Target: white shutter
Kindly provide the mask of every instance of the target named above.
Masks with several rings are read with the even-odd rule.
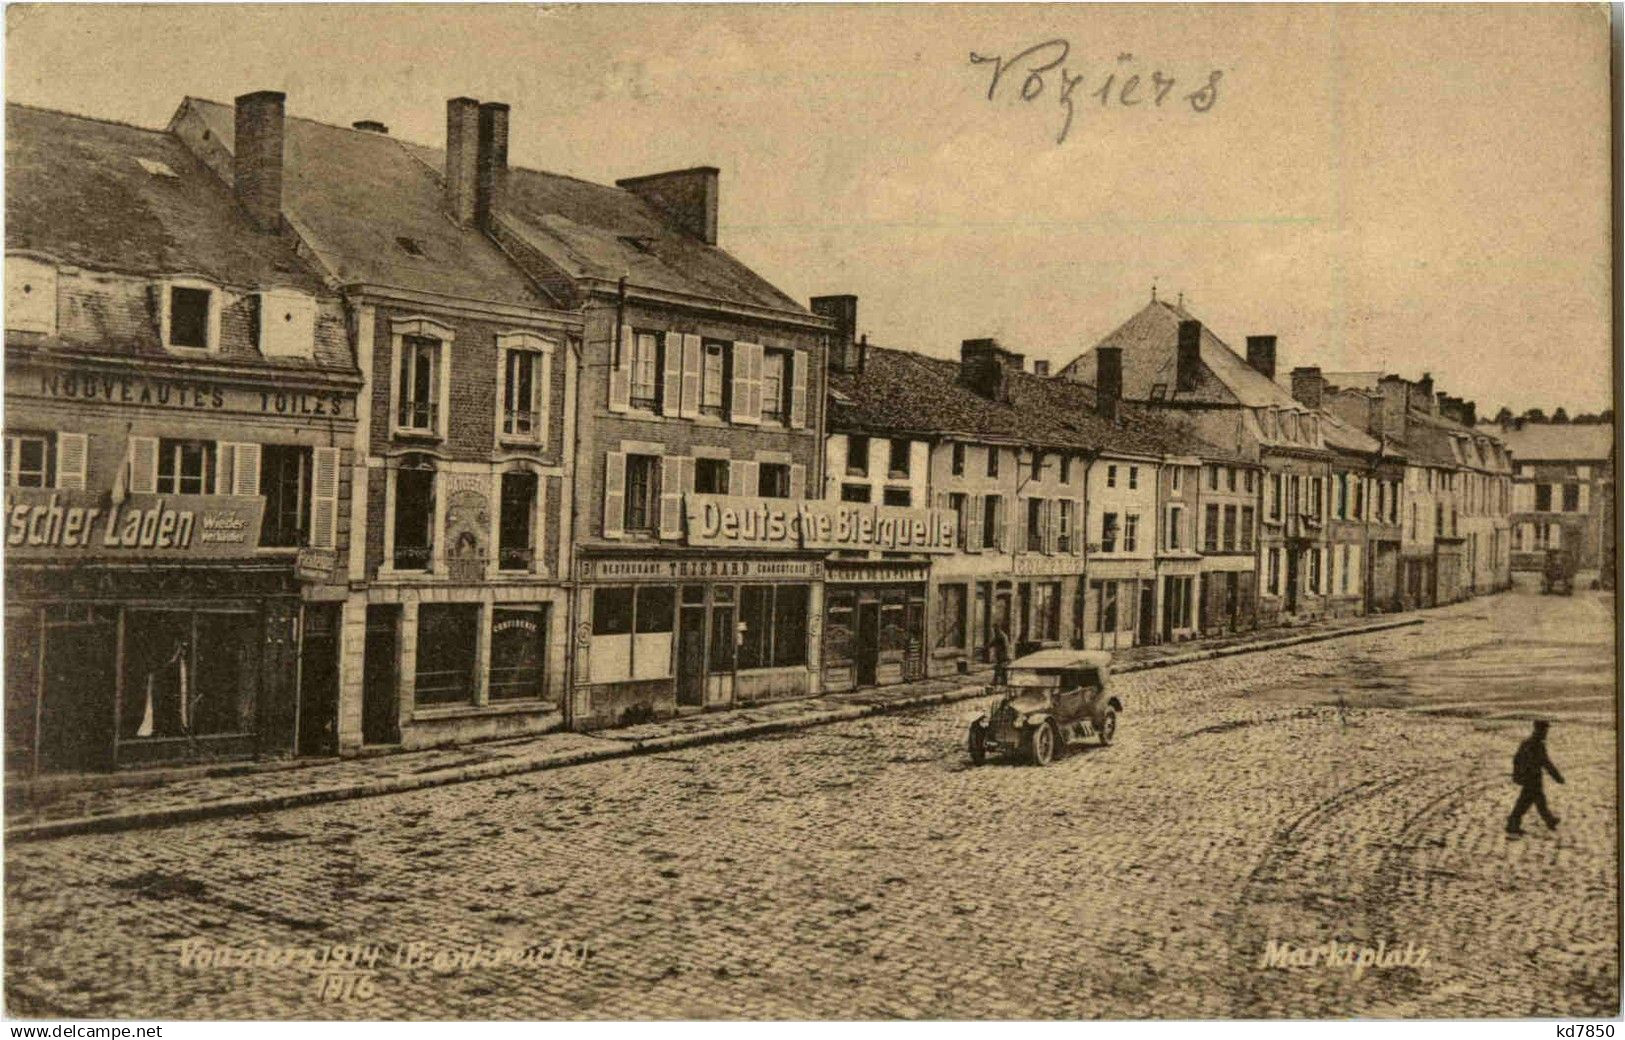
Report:
[[[662,335],[663,352],[663,363],[661,397],[661,413],[668,417],[677,417],[681,414],[686,414],[687,384],[683,343],[686,338],[676,333],[669,332]]]
[[[1074,503],[1072,523],[1071,540],[1072,551],[1074,555],[1084,555],[1086,551],[1087,535],[1087,527],[1085,521],[1084,500],[1078,498]]]
[[[1015,502],[1016,521],[1013,527],[1006,526],[1012,538],[1006,549],[1015,552],[1033,551],[1035,547],[1027,546],[1027,527],[1028,499],[1017,495]]]
[[[759,344],[739,342],[735,344],[733,361],[734,377],[733,421],[741,424],[760,425],[762,407],[761,377],[763,358],[763,347]]]
[[[625,452],[607,452],[605,458],[605,473],[602,526],[604,538],[619,538],[624,536],[626,456]]]
[[[215,455],[215,493],[220,494],[234,494],[235,468],[235,455],[236,443],[227,441],[217,441]]]
[[[310,545],[317,548],[333,548],[336,541],[336,523],[338,511],[339,476],[339,449],[332,447],[318,447],[313,450],[311,493]],[[257,472],[259,468],[260,446],[244,444],[238,446],[238,462],[239,474],[243,469],[243,460],[247,455],[253,458],[252,468]]]
[[[230,495],[255,496],[260,495],[261,446],[257,444],[240,443],[231,446],[234,458],[233,471],[230,483],[224,486],[230,487]],[[320,471],[320,461],[323,452],[331,453],[333,472],[332,480],[334,485],[332,492],[336,502],[336,448],[315,449],[313,472],[313,496],[312,521],[314,530],[315,514],[315,488],[319,487]]]
[[[659,514],[659,536],[663,539],[676,539],[682,536],[682,497],[683,457],[668,455],[662,457]]]
[[[84,489],[86,485],[88,442],[87,433],[77,432],[73,433],[58,433],[56,440],[56,487],[60,489]]]
[[[968,511],[967,521],[964,525],[964,534],[965,544],[961,546],[961,551],[975,553],[982,552],[983,528],[982,518],[986,499],[981,495],[973,498],[967,498],[966,507]]]
[[[1589,485],[1580,483],[1578,495],[1578,509],[1580,513],[1587,513],[1589,510]]]
[[[133,494],[152,494],[156,492],[159,443],[158,438],[134,436],[129,439],[127,462],[129,469],[128,491]]]
[[[759,464],[754,461],[738,461],[730,463],[730,494],[735,496],[754,497],[759,496]],[[734,479],[734,472],[738,475],[737,484]]]
[[[804,351],[793,351],[790,356],[789,363],[793,369],[790,374],[791,387],[790,426],[797,429],[805,428],[807,424],[807,403],[809,370],[808,363],[808,353]]]
[[[801,499],[805,496],[806,468],[804,464],[791,464],[790,469],[790,475],[789,498],[794,499]]]
[[[1000,528],[1000,534],[999,547],[1002,552],[1011,552],[1015,543],[1009,498],[1000,494],[997,504],[997,515]]]
[[[680,490],[686,494],[694,492],[696,461],[691,455],[682,457]]]
[[[682,396],[680,415],[685,418],[695,418],[700,415],[703,389],[703,360],[702,341],[699,335],[686,334],[681,337],[682,362],[681,366]]]
[[[630,405],[630,389],[631,371],[634,363],[635,335],[632,328],[622,325],[618,352],[613,352],[608,375],[608,409],[612,412],[627,412]],[[615,361],[613,353],[618,353],[618,365]]]

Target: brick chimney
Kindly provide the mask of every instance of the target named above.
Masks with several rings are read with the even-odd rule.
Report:
[[[1436,415],[1438,403],[1434,395],[1434,383],[1430,373],[1425,373],[1420,379],[1410,384],[1409,406],[1431,415]]]
[[[1050,369],[1050,362],[1047,360],[1035,359],[1033,363],[1033,374],[1040,377],[1048,378],[1051,374]]]
[[[658,210],[673,224],[710,245],[717,245],[719,197],[719,169],[706,166],[617,180],[617,186],[633,193]]]
[[[1276,353],[1277,337],[1273,335],[1255,335],[1246,337],[1247,363],[1267,379],[1274,381],[1276,369]]]
[[[1200,321],[1193,319],[1184,319],[1179,322],[1176,365],[1175,392],[1189,392],[1195,390],[1201,363],[1200,342],[1202,327]]]
[[[282,192],[285,128],[285,94],[274,91],[258,91],[235,98],[235,135],[233,181],[234,194],[256,228],[263,233],[279,232],[282,226]]]
[[[814,314],[832,320],[835,324],[828,352],[828,365],[831,371],[856,374],[860,369],[856,335],[856,322],[858,297],[854,295],[831,295],[811,298],[810,308]]]
[[[1007,404],[1010,399],[1009,388],[1012,374],[1022,372],[1025,356],[1002,348],[994,338],[962,340],[960,375],[960,382],[987,399]]]
[[[444,188],[446,209],[460,225],[469,226],[475,222],[478,172],[479,102],[472,98],[458,97],[447,100],[447,131]]]
[[[1097,367],[1095,384],[1096,414],[1107,420],[1115,420],[1118,415],[1118,408],[1122,392],[1122,348],[1114,346],[1101,346],[1096,349]]]
[[[1382,397],[1380,408],[1381,420],[1378,431],[1388,436],[1403,438],[1407,430],[1407,409],[1412,390],[1410,382],[1397,375],[1390,374],[1382,377],[1379,382],[1379,387]]]
[[[475,218],[480,227],[489,229],[493,215],[502,210],[506,192],[508,169],[509,108],[506,103],[489,102],[479,105],[477,132]]]
[[[1320,368],[1315,366],[1302,366],[1293,369],[1291,375],[1291,391],[1293,398],[1311,409],[1318,410],[1322,407],[1323,393],[1326,385]],[[1251,353],[1251,340],[1248,347]]]
[[[1463,417],[1462,421],[1464,425],[1475,429],[1477,425],[1476,408],[1476,402],[1464,400],[1460,404]]]

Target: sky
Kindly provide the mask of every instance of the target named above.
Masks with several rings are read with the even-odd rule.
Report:
[[[1434,375],[1438,389],[1496,408],[1594,411],[1612,404],[1608,27],[1605,6],[1190,5],[398,7],[394,6],[8,6],[7,99],[160,128],[187,94],[224,101],[256,89],[285,90],[290,114],[341,124],[375,118],[406,140],[443,143],[445,99],[460,95],[511,104],[511,163],[602,181],[701,164],[721,169],[720,243],[794,298],[849,292],[859,297],[859,327],[874,343],[955,357],[962,339],[987,336],[1058,367],[1097,342],[1157,293],[1177,299],[1239,351],[1248,334],[1277,334],[1281,380],[1296,365]]]

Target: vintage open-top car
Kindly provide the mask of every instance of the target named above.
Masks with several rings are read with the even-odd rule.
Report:
[[[1111,657],[1108,652],[1049,649],[1028,654],[1008,664],[1005,684],[988,686],[987,691],[997,698],[993,706],[971,724],[967,744],[972,762],[980,766],[988,754],[1015,754],[1036,765],[1046,765],[1067,746],[1097,736],[1102,745],[1110,745],[1115,735],[1117,716],[1124,708],[1119,697],[1107,691]]]

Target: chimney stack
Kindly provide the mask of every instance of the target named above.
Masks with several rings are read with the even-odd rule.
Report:
[[[1408,428],[1407,413],[1412,387],[1408,381],[1399,376],[1390,374],[1382,377],[1379,382],[1379,389],[1382,395],[1380,432],[1390,437],[1403,438]]]
[[[1291,375],[1291,391],[1293,398],[1313,410],[1321,409],[1325,385],[1320,368],[1315,366],[1302,366],[1293,369]]]
[[[1437,401],[1434,395],[1434,383],[1430,373],[1424,373],[1422,378],[1411,384],[1410,406],[1431,415],[1437,415]]]
[[[233,181],[234,194],[256,228],[263,233],[279,232],[282,225],[282,192],[285,126],[285,94],[274,91],[258,91],[235,98],[235,143]]]
[[[1201,360],[1200,341],[1202,328],[1200,321],[1193,319],[1182,319],[1178,327],[1178,342],[1177,346],[1175,392],[1190,392],[1196,389]]]
[[[1463,424],[1472,428],[1476,428],[1477,424],[1476,411],[1476,401],[1462,401],[1460,406],[1463,414]]]
[[[1246,347],[1248,364],[1267,379],[1274,381],[1276,370],[1276,353],[1277,337],[1273,335],[1247,336]]]
[[[1097,416],[1114,422],[1118,415],[1118,407],[1122,391],[1122,348],[1114,346],[1101,346],[1096,349],[1097,365],[1095,387]]]
[[[459,97],[447,100],[447,131],[444,185],[446,208],[456,222],[466,227],[475,222],[478,172],[479,102],[471,98]]]
[[[994,338],[962,340],[960,381],[983,397],[1002,403],[1008,403],[1010,399],[1009,389],[1011,373],[1022,372],[1025,356],[1002,348]]]
[[[717,245],[719,198],[719,169],[707,166],[618,180],[616,185],[639,197],[659,211],[676,226],[710,245]]]
[[[475,218],[480,227],[489,229],[493,216],[503,208],[507,182],[509,123],[509,104],[495,102],[482,103],[478,109],[477,132]]]
[[[352,123],[352,128],[359,131],[369,132],[387,135],[389,131],[388,126],[380,121],[372,120],[359,120]]]
[[[1033,363],[1033,374],[1040,377],[1048,378],[1050,375],[1050,362],[1047,360],[1036,359]]]
[[[850,373],[859,372],[859,361],[856,338],[856,321],[858,297],[854,295],[831,295],[811,298],[810,308],[814,314],[832,320],[835,324],[828,353],[827,364],[832,371]]]

